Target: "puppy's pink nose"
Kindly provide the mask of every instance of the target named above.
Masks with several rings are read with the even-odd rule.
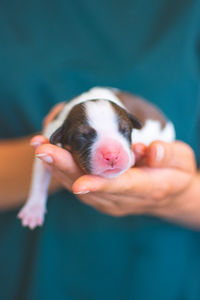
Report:
[[[112,167],[115,166],[116,162],[117,163],[119,159],[119,152],[115,153],[113,152],[109,152],[109,151],[107,152],[102,152],[102,155],[106,163]]]

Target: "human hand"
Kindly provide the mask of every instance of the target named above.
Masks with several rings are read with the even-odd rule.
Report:
[[[92,175],[84,175],[81,169],[76,165],[71,154],[67,151],[56,146],[48,144],[48,140],[41,136],[34,138],[44,144],[36,149],[37,154],[45,153],[50,156],[53,160],[51,167],[53,175],[59,182],[63,186],[77,195],[80,200],[89,205],[107,214],[115,216],[121,216],[133,214],[147,214],[170,218],[176,220],[176,214],[180,214],[186,202],[189,202],[188,194],[192,189],[197,177],[196,166],[193,151],[189,146],[181,142],[175,142],[170,144],[158,141],[154,142],[147,148],[143,145],[139,144],[134,145],[133,148],[137,158],[137,165],[118,177],[113,179],[107,179]],[[181,219],[178,215],[177,219]]]
[[[37,148],[36,152],[49,154],[53,159],[51,166],[53,174],[64,187],[76,194],[80,200],[89,205],[104,213],[116,216],[121,216],[137,214],[148,214],[166,218],[185,223],[180,215],[187,214],[186,204],[190,203],[190,197],[188,194],[196,180],[197,175],[195,161],[192,149],[187,145],[181,142],[175,142],[171,144],[158,141],[153,143],[146,149],[146,153],[142,156],[140,156],[139,165],[130,169],[120,176],[113,179],[107,179],[92,175],[84,175],[75,163],[71,154],[65,150],[53,145],[47,144]],[[134,145],[134,150],[137,154],[137,145]]]
[[[146,214],[157,215],[162,210],[172,210],[179,209],[181,205],[180,198],[190,187],[196,178],[196,166],[193,151],[189,146],[181,142],[167,143],[156,141],[151,144],[146,150],[141,166],[132,168],[117,178],[111,179],[106,179],[91,175],[85,175],[81,177],[73,184],[72,189],[74,193],[78,193],[90,191],[91,198],[87,194],[83,201],[106,213],[117,216],[121,216],[133,214]],[[133,145],[134,151],[137,149],[137,145]]]
[[[46,153],[46,156],[38,158],[42,159],[43,157],[43,162],[47,168],[51,170],[52,175],[53,179],[51,183],[50,190],[52,189],[54,191],[62,187],[62,179],[64,182],[64,187],[71,191],[72,182],[80,176],[84,174],[83,173],[74,161],[72,155],[66,150],[64,150],[56,146],[49,144],[49,139],[41,135],[36,135],[31,139],[30,144],[37,150],[36,154]],[[54,106],[48,114],[43,121],[43,129],[55,118],[57,114],[61,111],[65,104],[65,102],[61,102]],[[63,159],[65,163],[66,159],[68,164],[67,169],[61,171],[60,170],[59,166],[64,166],[62,163]],[[48,156],[54,157],[54,164],[47,164]],[[65,172],[63,177],[63,171]],[[60,159],[55,159],[58,157]],[[45,145],[44,147],[40,146]],[[44,148],[44,152],[43,149]]]

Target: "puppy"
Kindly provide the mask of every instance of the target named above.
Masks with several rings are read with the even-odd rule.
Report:
[[[84,172],[109,178],[113,178],[120,175],[135,164],[135,156],[131,149],[133,143],[141,143],[148,145],[155,140],[160,140],[168,142],[172,142],[175,138],[175,132],[173,124],[164,115],[157,107],[142,99],[116,89],[95,87],[75,98],[66,104],[62,110],[48,126],[43,133],[49,139],[51,143],[65,148],[71,152],[75,160]],[[43,224],[49,185],[51,177],[51,173],[45,167],[39,159],[35,159],[33,171],[33,177],[28,200],[17,216],[22,220],[22,224],[32,229]]]

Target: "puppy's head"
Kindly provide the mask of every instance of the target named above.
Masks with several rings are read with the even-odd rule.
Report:
[[[62,126],[55,131],[50,138],[50,142],[54,144],[60,143],[62,147],[71,151],[75,159],[79,165],[85,172],[109,178],[116,177],[132,166],[136,160],[131,150],[131,137],[132,129],[135,128],[139,129],[142,127],[140,122],[120,106],[110,101],[101,99],[97,99],[95,100],[89,100],[83,103],[78,104],[73,107]]]

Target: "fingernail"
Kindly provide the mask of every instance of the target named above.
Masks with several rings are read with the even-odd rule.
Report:
[[[53,158],[45,153],[38,153],[40,154],[36,154],[36,158],[37,157],[42,160],[48,163],[52,163],[53,162]]]
[[[164,157],[164,148],[161,144],[157,144],[159,145],[156,145],[156,156],[155,160],[158,162],[160,162]]]
[[[84,191],[74,192],[74,194],[86,194],[90,192],[91,191],[88,190]]]
[[[37,147],[41,145],[41,142],[31,142],[30,145],[36,148]]]

